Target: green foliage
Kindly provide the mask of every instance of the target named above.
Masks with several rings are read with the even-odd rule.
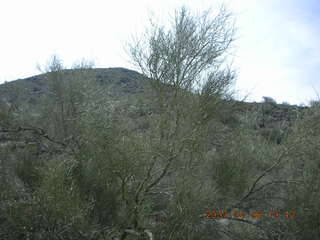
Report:
[[[286,107],[275,105],[260,105],[240,111],[233,100],[220,98],[214,91],[193,93],[176,88],[145,85],[145,91],[134,95],[107,95],[108,88],[102,88],[90,78],[94,75],[87,70],[69,72],[60,69],[54,79],[49,73],[47,81],[61,80],[51,92],[57,94],[40,97],[42,104],[34,105],[33,114],[18,117],[19,111],[10,110],[5,102],[1,108],[5,115],[4,119],[14,119],[14,121],[2,121],[2,127],[10,131],[2,133],[1,137],[13,139],[11,143],[1,147],[1,165],[0,238],[9,239],[125,239],[149,239],[147,232],[160,239],[210,239],[213,235],[220,239],[238,238],[243,239],[295,239],[316,238],[317,234],[319,200],[318,161],[319,157],[318,106],[314,106],[304,113],[293,126],[275,124],[282,111],[292,113]],[[278,222],[267,218],[252,224],[231,220],[223,224],[218,221],[205,220],[201,217],[209,209],[227,209],[236,207],[245,211],[270,208],[297,209],[300,217],[291,221],[284,219]],[[261,117],[265,119],[266,127],[260,129]],[[282,142],[275,144],[281,129]],[[30,107],[28,103],[17,108]],[[38,112],[42,115],[32,115]]]
[[[45,238],[50,239],[59,239],[64,236],[67,239],[76,239],[76,236],[81,237],[81,231],[85,230],[85,225],[87,206],[80,200],[78,191],[69,178],[68,173],[69,168],[68,164],[60,159],[54,159],[41,169],[42,180],[40,185],[36,191],[16,200],[11,200],[11,203],[6,210],[5,215],[7,222],[5,222],[8,236],[7,239],[27,239],[25,238],[41,239]],[[68,236],[73,235],[72,238]]]
[[[147,45],[149,52],[139,45],[131,49],[135,60],[149,79],[124,69],[106,71],[90,68],[92,64],[84,61],[76,64],[74,69],[65,70],[61,60],[54,56],[42,76],[47,85],[48,94],[40,95],[37,103],[24,102],[14,100],[15,92],[9,94],[9,100],[1,99],[0,114],[0,239],[115,239],[119,240],[142,239],[235,239],[317,239],[319,231],[320,184],[319,180],[320,158],[319,104],[314,104],[303,115],[297,107],[293,114],[289,106],[277,105],[273,99],[265,97],[265,102],[257,105],[241,104],[233,100],[231,88],[235,75],[230,69],[221,69],[218,61],[231,42],[233,29],[228,27],[230,16],[223,10],[213,21],[207,23],[208,13],[195,17],[183,7],[174,20],[173,30],[165,33],[165,28],[156,28]],[[204,219],[206,210],[242,210],[246,212],[261,209],[265,211],[276,208],[284,210],[295,209],[298,215],[295,219],[242,219]],[[213,31],[226,35],[218,45],[207,35]],[[22,114],[24,110],[31,110],[26,114]]]
[[[18,178],[29,188],[33,190],[39,185],[41,177],[40,176],[39,169],[42,165],[42,160],[36,155],[36,151],[35,146],[29,146],[24,149],[18,150],[16,152],[16,156],[18,160],[16,164],[16,167],[15,171],[17,175]]]
[[[255,166],[258,166],[259,150],[257,145],[254,141],[251,135],[240,129],[231,134],[230,138],[225,140],[225,144],[218,154],[215,155],[212,160],[212,178],[217,184],[222,195],[226,197],[231,195],[234,199],[235,196],[243,195],[249,184],[253,174],[254,174]]]

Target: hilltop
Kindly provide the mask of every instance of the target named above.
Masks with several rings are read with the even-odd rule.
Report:
[[[254,120],[252,127],[263,135],[279,142],[281,137],[288,128],[308,108],[294,105],[284,104],[278,104],[274,102],[248,102],[232,100],[224,103],[224,109],[221,109],[220,116],[220,120],[224,123],[228,125],[235,123],[239,117],[249,113],[255,112]],[[110,102],[120,102],[136,96],[140,98],[142,93],[148,88],[148,80],[139,73],[135,71],[123,68],[95,68],[85,70],[86,79],[81,83],[86,83],[94,82],[103,94],[107,95]],[[32,111],[37,111],[42,98],[50,94],[49,85],[48,74],[41,74],[34,76],[16,80],[0,85],[0,99],[9,104],[30,104],[35,107]],[[75,81],[73,77],[83,75],[83,70],[77,69],[63,70],[63,81]]]

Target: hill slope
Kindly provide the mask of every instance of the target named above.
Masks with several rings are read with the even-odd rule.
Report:
[[[158,84],[136,72],[120,68],[106,69],[82,69],[53,72],[0,85],[0,239],[153,239],[185,239],[212,239],[212,234],[218,239],[233,239],[228,236],[263,240],[283,237],[287,239],[315,239],[319,213],[318,202],[320,194],[318,181],[319,155],[319,108],[302,109],[296,106],[281,105],[268,101],[261,103],[249,103],[191,92]],[[269,208],[281,210],[281,219],[252,214],[258,210],[268,214]],[[227,214],[229,219],[218,219],[215,210],[220,210],[220,218]]]
[[[253,103],[235,101],[225,105],[221,112],[221,119],[224,123],[229,124],[241,115],[242,116],[248,113],[255,113],[253,126],[256,130],[260,129],[261,134],[272,138],[276,141],[280,141],[280,135],[308,108],[282,104],[277,104],[268,102],[262,103]],[[123,68],[97,68],[95,69],[87,69],[82,73],[83,70],[63,70],[63,77],[64,81],[70,81],[76,76],[85,76],[87,82],[94,82],[106,96],[117,102],[129,97],[141,95],[148,86],[148,80],[137,72]],[[24,104],[34,104],[34,106],[41,104],[42,97],[50,94],[50,82],[48,78],[48,74],[40,74],[42,75],[33,76],[25,79],[21,79],[0,85],[0,101],[15,105]],[[37,111],[36,108],[29,111]]]

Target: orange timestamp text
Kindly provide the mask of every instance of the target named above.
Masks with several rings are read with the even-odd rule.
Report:
[[[259,210],[255,210],[248,212],[250,213],[240,210],[234,210],[229,212],[226,210],[208,210],[205,216],[203,217],[206,219],[219,219],[228,218],[245,219],[248,217],[250,217],[257,220],[264,218],[262,217],[267,217],[275,219],[285,218],[286,219],[294,219],[296,216],[296,210],[286,210],[288,211],[272,210],[267,211]]]

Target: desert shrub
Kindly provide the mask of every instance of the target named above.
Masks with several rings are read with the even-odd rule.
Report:
[[[260,165],[259,160],[259,152],[258,148],[261,147],[252,139],[253,137],[249,133],[242,130],[238,129],[225,141],[225,145],[219,149],[218,153],[213,157],[212,162],[212,177],[219,187],[219,189],[224,196],[231,194],[232,197],[237,196],[242,193],[246,190],[249,184],[256,166]]]
[[[16,163],[15,170],[16,174],[27,188],[31,190],[33,190],[39,185],[40,181],[40,176],[39,169],[43,164],[43,159],[39,158],[36,153],[37,151],[36,147],[30,145],[25,148],[21,149],[18,149],[15,154],[16,160],[17,158]]]
[[[313,238],[320,235],[319,228],[316,227],[319,222],[319,193],[320,195],[319,186],[319,175],[320,163],[319,158],[320,154],[319,141],[320,141],[319,122],[320,111],[318,105],[313,105],[301,119],[297,123],[294,127],[293,134],[288,139],[288,144],[294,144],[295,148],[292,152],[291,156],[292,162],[292,170],[296,175],[297,179],[301,181],[302,183],[297,190],[293,189],[288,189],[293,195],[289,201],[288,199],[288,204],[294,206],[300,210],[301,217],[298,220],[298,225],[302,232],[297,236]]]
[[[78,190],[69,175],[70,163],[69,159],[56,158],[49,160],[47,164],[41,168],[40,172],[41,176],[41,182],[38,188],[34,192],[24,194],[15,200],[11,200],[10,205],[6,207],[5,215],[6,219],[5,228],[8,234],[7,239],[45,239],[81,239],[82,233],[86,228],[86,216],[88,209],[87,204],[80,199]]]

